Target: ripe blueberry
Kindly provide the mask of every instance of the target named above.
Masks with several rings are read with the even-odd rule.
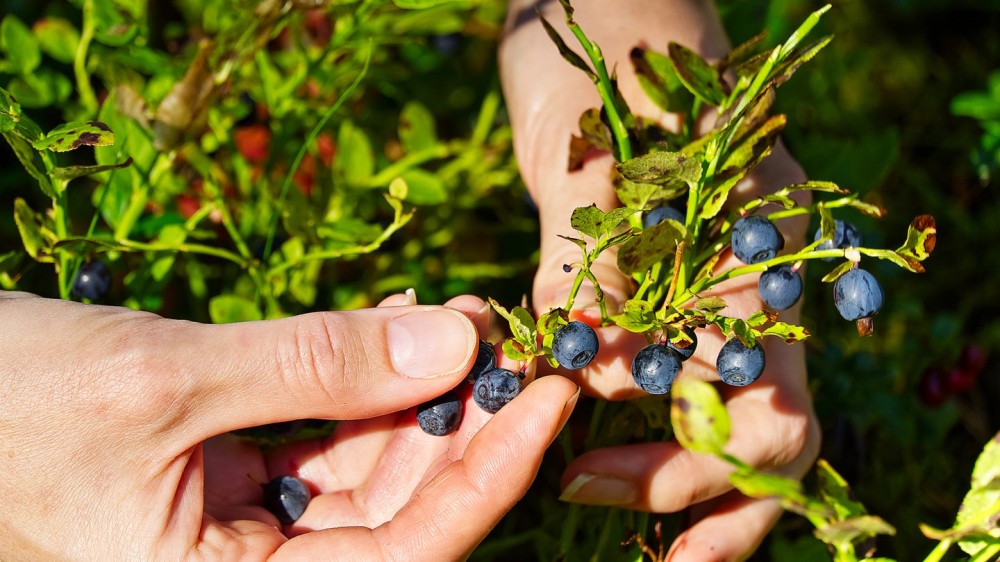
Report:
[[[681,348],[668,341],[666,346],[678,354],[681,361],[684,361],[690,358],[694,353],[697,347],[698,340],[694,328],[687,326],[683,328],[684,333],[688,335],[693,340],[688,346]]]
[[[480,376],[496,367],[496,353],[493,345],[481,339],[479,342],[477,355],[473,366],[466,379],[469,382],[474,382]]]
[[[291,476],[280,476],[270,481],[263,487],[264,505],[266,509],[276,516],[282,524],[289,525],[299,519],[304,512],[311,498],[311,493],[307,485],[299,479]]]
[[[72,294],[78,298],[96,301],[105,295],[109,290],[111,283],[111,278],[110,271],[102,261],[94,260],[89,262],[83,263],[80,267],[71,289]]]
[[[884,297],[883,292],[878,282],[872,274],[860,268],[855,268],[850,270],[838,279],[834,285],[834,304],[838,311],[845,320],[854,321],[868,318],[878,313],[883,305]]]
[[[431,435],[442,436],[449,434],[456,430],[460,423],[463,409],[461,400],[454,392],[448,392],[441,396],[417,406],[416,417],[419,425],[424,432]]]
[[[784,238],[771,221],[764,217],[753,215],[740,218],[733,227],[731,242],[733,251],[737,258],[744,263],[752,264],[771,259],[784,247]]]
[[[803,283],[801,277],[788,263],[768,268],[759,278],[758,291],[761,298],[768,307],[777,310],[785,310],[791,307],[801,296],[803,289]]]
[[[521,390],[521,381],[519,376],[511,371],[501,368],[495,368],[479,377],[476,381],[473,388],[473,397],[475,402],[484,410],[489,413],[494,414],[519,394]]]
[[[643,228],[649,228],[668,219],[674,220],[684,224],[685,218],[683,214],[678,210],[668,205],[663,205],[649,211],[643,218]]]
[[[734,338],[726,342],[719,354],[717,361],[717,369],[721,380],[727,384],[734,386],[746,386],[757,380],[765,368],[765,355],[763,347],[758,341],[752,348],[747,348],[739,338]]]
[[[680,368],[682,359],[674,350],[662,344],[657,343],[646,346],[638,352],[633,360],[631,370],[634,381],[641,389],[650,394],[664,394],[669,392]]]
[[[598,352],[599,344],[596,334],[590,326],[580,321],[572,321],[556,330],[552,343],[552,354],[562,367],[572,370],[581,369],[587,366]]]
[[[857,228],[852,224],[848,222],[839,220],[835,220],[835,232],[832,240],[828,240],[823,242],[816,247],[817,250],[842,249],[852,247],[857,247],[861,245],[861,235]],[[818,228],[814,237],[814,242],[822,239],[822,229]],[[824,261],[833,261],[834,258],[823,258]]]

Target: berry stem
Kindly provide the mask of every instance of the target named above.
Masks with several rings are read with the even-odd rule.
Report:
[[[661,315],[665,315],[672,302],[673,297],[677,288],[681,266],[681,263],[684,256],[684,249],[685,245],[684,241],[680,241],[677,246],[675,253],[672,278],[666,297],[663,302],[663,306],[661,310]]]

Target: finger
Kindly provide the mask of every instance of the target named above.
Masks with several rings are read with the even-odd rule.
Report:
[[[356,419],[372,417],[416,405],[441,394],[455,386],[470,369],[479,340],[474,326],[462,312],[439,306],[410,306],[309,314],[280,320],[211,326],[179,323],[160,333],[161,357],[169,357],[173,368],[181,372],[184,393],[182,402],[189,412],[185,419],[206,437],[229,430],[303,418]]]
[[[783,512],[777,499],[750,498],[734,491],[720,498],[718,502],[713,502],[710,510],[698,518],[695,523],[676,538],[668,553],[666,560],[670,562],[719,562],[744,559],[758,547]]]
[[[454,560],[466,556],[527,490],[535,476],[544,452],[565,422],[578,396],[577,387],[561,377],[546,377],[527,387],[521,395],[497,413],[472,441],[463,459],[452,463],[419,491],[392,520],[373,529],[358,527],[317,531],[293,538],[276,552],[275,561],[329,557],[334,551],[346,559]]]
[[[714,457],[687,451],[675,441],[612,447],[585,453],[572,462],[563,477],[563,499],[577,503],[612,505],[657,512],[673,512],[717,496],[732,489],[727,479],[732,470],[730,465]],[[764,383],[764,377],[754,385],[726,392],[728,399],[726,404],[731,420],[731,436],[725,451],[762,470],[780,469],[798,478],[806,471],[818,454],[819,436],[818,426],[804,385],[785,384],[793,375],[781,373],[781,368],[771,368],[772,380]],[[794,372],[797,358],[801,362],[801,347],[781,345],[775,354]]]

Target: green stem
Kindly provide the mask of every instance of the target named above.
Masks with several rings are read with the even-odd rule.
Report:
[[[83,7],[82,25],[81,34],[74,57],[73,66],[80,101],[89,116],[96,114],[98,106],[96,96],[92,87],[86,66],[87,53],[95,32],[96,25],[94,15],[94,0],[84,0]]]
[[[986,546],[973,557],[971,558],[969,562],[987,562],[994,561],[998,558],[994,558],[1000,553],[1000,545],[996,544],[991,544]]]
[[[588,39],[580,27],[572,18],[571,13],[567,13],[567,25],[582,46],[594,66],[597,76],[596,85],[607,115],[615,141],[616,152],[615,157],[619,163],[632,159],[632,150],[627,128],[621,116],[625,113],[618,105],[618,100],[613,88],[611,80],[608,74],[603,54],[599,46]]]
[[[367,73],[372,56],[373,48],[370,40],[364,64],[361,70],[352,82],[340,95],[335,102],[328,109],[312,129],[299,149],[288,171],[282,184],[276,210],[273,215],[263,254],[263,262],[267,261],[271,254],[274,240],[285,203],[294,175],[308,150],[333,115],[359,85]]]
[[[940,562],[951,547],[953,543],[952,539],[946,538],[939,542],[931,552],[925,557],[924,562]]]
[[[213,256],[233,262],[243,268],[248,267],[248,262],[238,255],[230,251],[212,246],[194,243],[185,243],[168,245],[156,242],[142,242],[130,240],[116,240],[125,250],[142,251],[165,252],[176,252],[189,253]]]
[[[839,543],[834,546],[835,550],[834,555],[834,562],[857,562],[857,558],[854,547],[851,543]]]
[[[70,229],[68,215],[68,205],[66,194],[67,180],[53,180],[53,186],[57,195],[53,203],[53,220],[58,241],[68,239]],[[68,300],[71,296],[71,288],[73,271],[72,262],[72,256],[67,255],[65,249],[58,249],[58,257],[58,286],[61,299]]]
[[[585,256],[585,262],[583,263],[575,278],[569,294],[564,308],[567,312],[572,310],[575,300],[583,281],[587,275],[586,271],[589,266],[589,260],[586,260],[586,254]]]
[[[141,185],[132,193],[128,206],[120,218],[114,233],[114,237],[119,240],[125,240],[129,238],[132,230],[144,211],[148,202],[150,191],[158,186],[161,178],[169,170],[173,163],[175,151],[159,152]]]

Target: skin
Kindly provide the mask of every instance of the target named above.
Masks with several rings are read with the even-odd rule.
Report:
[[[279,320],[214,326],[171,320],[127,309],[43,299],[26,293],[0,292],[0,364],[4,365],[0,394],[4,399],[0,414],[0,558],[16,560],[443,560],[464,558],[528,489],[546,449],[567,419],[579,392],[572,382],[555,376],[536,382],[493,417],[473,406],[465,384],[461,386],[467,412],[457,432],[445,437],[426,436],[417,426],[413,407],[460,384],[472,364],[479,332],[488,328],[485,302],[462,296],[442,306],[414,306],[402,296],[392,297],[374,310],[317,313]],[[342,419],[331,438],[304,442],[268,453],[225,432],[234,429],[303,418]],[[285,529],[261,505],[261,484],[280,474],[303,478],[315,495],[301,519]],[[419,315],[418,332],[433,334],[433,341],[410,340],[393,346],[417,351],[409,358],[394,355],[386,339],[398,334],[399,319]]]
[[[500,53],[502,83],[514,130],[515,149],[527,187],[538,206],[541,231],[541,258],[533,290],[536,313],[564,305],[574,277],[563,272],[561,265],[579,260],[579,249],[556,235],[574,235],[569,218],[574,208],[594,203],[604,211],[619,206],[609,179],[610,154],[590,155],[581,170],[567,173],[569,137],[578,131],[579,114],[601,102],[590,79],[562,59],[534,15],[536,4],[569,44],[581,52],[576,40],[562,23],[564,15],[557,1],[513,0]],[[743,559],[756,548],[781,513],[776,501],[750,499],[735,492],[726,479],[732,468],[719,460],[684,450],[676,441],[606,448],[587,452],[574,459],[563,476],[564,500],[658,512],[690,511],[690,525],[673,543],[667,559],[699,562]],[[788,345],[770,338],[764,342],[768,364],[760,380],[745,388],[718,386],[732,419],[733,432],[727,451],[758,468],[800,478],[817,458],[820,434],[808,390],[803,345]],[[664,52],[669,41],[681,43],[710,59],[720,58],[730,47],[712,4],[696,0],[631,0],[627,2],[575,0],[575,20],[602,49],[609,69],[616,68],[622,93],[633,112],[676,130],[678,117],[663,113],[643,95],[628,58],[629,49],[638,44]],[[646,343],[642,337],[611,327],[598,329],[601,352],[592,364],[582,371],[560,371],[593,396],[619,400],[641,395],[630,374],[631,359]],[[800,167],[779,143],[773,154],[733,191],[732,200],[744,200],[806,179]],[[713,292],[729,304],[726,314],[745,318],[763,306],[756,291],[758,275],[747,275],[719,285]],[[714,362],[725,340],[717,330],[699,330],[699,345],[694,357],[686,362],[680,376],[718,381]],[[630,285],[617,269],[613,252],[605,252],[592,269],[605,291],[612,310],[627,298]],[[787,220],[776,223],[786,239],[785,253],[803,246],[805,220]],[[599,325],[593,290],[585,282],[573,315]],[[798,322],[800,305],[780,313],[783,321]],[[717,265],[719,272],[740,264],[730,254]]]

